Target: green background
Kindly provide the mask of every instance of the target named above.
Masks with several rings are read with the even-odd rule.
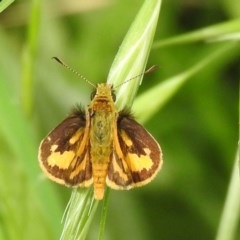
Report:
[[[93,82],[105,82],[112,62],[126,33],[143,1],[132,0],[98,1],[43,1],[38,7],[38,1],[27,1],[15,2],[0,14],[0,177],[0,239],[58,239],[61,233],[61,217],[72,191],[45,179],[39,168],[37,158],[37,149],[41,139],[67,115],[76,102],[86,106],[89,102],[92,87],[50,59],[54,56],[58,56],[83,75]],[[190,78],[145,126],[159,142],[162,148],[164,159],[163,168],[155,180],[145,187],[129,191],[110,191],[108,213],[105,232],[106,239],[136,239],[140,240],[151,239],[203,240],[215,238],[223,209],[236,153],[238,138],[239,51],[239,45],[235,44],[230,50]],[[202,1],[163,1],[155,38],[155,42],[240,17],[240,8],[237,1]],[[154,48],[151,52],[147,66],[159,64],[159,70],[145,76],[139,90],[139,94],[171,77],[187,70],[211,53],[233,43],[227,42],[205,41],[187,42]],[[87,239],[96,239],[98,234],[100,211],[98,211],[89,231]],[[234,239],[239,239],[240,232],[239,225]],[[33,27],[28,31],[29,23]]]

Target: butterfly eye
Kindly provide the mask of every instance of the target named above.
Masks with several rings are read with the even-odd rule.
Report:
[[[96,90],[91,93],[91,97],[90,97],[92,101],[93,99],[94,98],[96,94]]]
[[[111,93],[113,101],[115,102],[116,98],[116,95],[114,91],[111,92],[113,93]]]

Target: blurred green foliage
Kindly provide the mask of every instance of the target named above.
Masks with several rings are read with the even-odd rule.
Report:
[[[51,60],[52,55],[61,57],[70,65],[93,82],[104,82],[119,46],[142,3],[140,0],[92,1],[24,1],[11,4],[0,16],[0,198],[0,239],[58,239],[62,228],[60,221],[70,195],[70,190],[44,179],[38,166],[37,151],[40,140],[58,123],[65,117],[75,103],[88,104],[91,88]],[[238,108],[240,48],[238,43],[209,39],[210,41],[194,41],[153,48],[147,65],[159,64],[160,70],[146,76],[139,90],[140,94],[169,78],[186,71],[210,54],[229,45],[229,50],[189,79],[170,99],[144,126],[158,139],[164,153],[164,163],[162,171],[149,186],[129,191],[111,191],[106,226],[106,239],[154,239],[203,240],[215,238],[220,220],[237,148],[238,136]],[[237,0],[214,1],[163,1],[155,41],[167,40],[176,36],[240,17],[240,9]],[[96,217],[87,239],[96,239],[100,217]],[[240,232],[239,225],[234,239],[239,239]],[[25,106],[26,95],[28,100]]]

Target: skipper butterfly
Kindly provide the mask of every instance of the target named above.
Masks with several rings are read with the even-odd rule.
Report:
[[[147,130],[141,125],[135,121],[131,114],[125,111],[116,112],[114,89],[112,85],[105,83],[97,85],[96,90],[92,95],[92,100],[88,107],[84,110],[80,108],[76,109],[43,139],[40,145],[38,158],[42,170],[50,179],[58,183],[73,187],[88,187],[93,185],[94,189],[94,196],[97,201],[103,199],[106,185],[112,189],[121,190],[142,186],[148,183],[154,178],[161,167],[162,163],[162,153],[159,145]],[[67,68],[70,68],[57,58],[54,58]]]

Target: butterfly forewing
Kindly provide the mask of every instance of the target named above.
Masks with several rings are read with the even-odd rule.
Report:
[[[152,180],[159,170],[161,166],[162,162],[161,157],[161,150],[158,144],[149,132],[148,132],[130,116],[125,114],[121,115],[121,112],[117,124],[117,137],[114,138],[114,144],[113,142],[114,149],[113,156],[110,162],[107,183],[111,188],[118,189],[128,189],[132,187],[141,186],[146,184]]]
[[[74,113],[58,125],[54,130],[50,132],[47,136],[41,143],[39,149],[39,160],[42,170],[46,173],[48,177],[55,181],[59,183],[68,185],[73,186],[87,186],[92,183],[92,170],[89,153],[88,145],[83,138],[87,138],[88,130],[87,132],[85,118],[83,112],[79,110]]]

